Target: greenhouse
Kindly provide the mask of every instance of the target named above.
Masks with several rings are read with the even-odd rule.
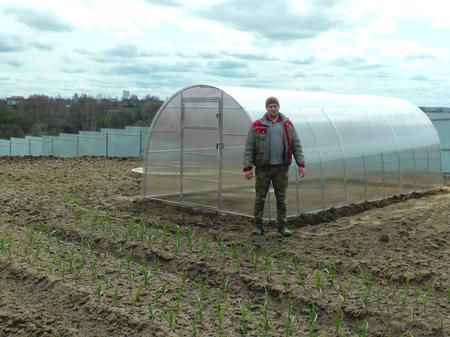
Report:
[[[182,89],[170,97],[160,109],[151,125],[144,161],[144,197],[185,205],[211,208],[219,211],[251,216],[253,212],[254,194],[254,179],[248,181],[243,178],[242,167],[244,143],[252,122],[265,114],[265,99],[269,96],[276,96],[280,102],[280,112],[288,116],[293,123],[300,137],[306,162],[306,177],[299,180],[295,164],[290,167],[287,197],[288,215],[293,216],[361,202],[379,200],[397,195],[438,189],[442,187],[442,175],[439,138],[431,122],[419,108],[403,100],[387,97],[361,96],[263,89],[228,87],[219,88],[207,85],[197,85]],[[265,218],[272,218],[276,216],[275,198],[271,189],[266,203]]]

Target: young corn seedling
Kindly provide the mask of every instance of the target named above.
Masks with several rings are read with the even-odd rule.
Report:
[[[166,314],[165,317],[165,319],[170,330],[171,329],[174,327],[174,326],[176,322],[176,313],[174,309],[172,308],[170,308]]]
[[[249,256],[250,264],[252,268],[257,268],[258,262],[257,254],[256,249],[252,248],[249,251]]]
[[[160,243],[161,248],[166,248],[167,243],[168,231],[169,231],[168,224],[166,223],[164,223],[162,229],[163,229],[162,236]]]
[[[64,279],[65,278],[66,270],[65,262],[64,262],[63,258],[60,257],[59,259],[58,266],[59,272],[62,279]]]
[[[305,285],[306,275],[303,267],[298,264],[298,265],[295,266],[296,270],[297,278],[297,282],[299,286],[305,290],[306,284]]]
[[[180,247],[182,235],[180,226],[178,225],[176,226],[175,239],[174,250],[176,255],[178,255]]]
[[[114,289],[113,296],[112,295],[113,304],[117,304],[118,301],[120,297],[121,293],[121,286],[118,284],[117,284]]]
[[[320,270],[316,270],[315,276],[316,278],[316,287],[321,297],[325,296],[324,295],[324,285],[322,277],[321,272]]]
[[[328,275],[330,281],[332,285],[336,276],[337,271],[336,262],[332,261],[330,261],[326,269],[325,270]]]
[[[211,250],[210,245],[208,238],[204,237],[206,238],[202,238],[201,242],[202,250],[202,260],[206,262],[209,260],[211,254]]]
[[[219,287],[220,291],[220,292],[223,298],[225,298],[227,293],[229,289],[229,283],[230,283],[228,275],[221,280]]]
[[[149,303],[147,306],[147,308],[148,316],[150,320],[154,320],[158,312],[158,311],[153,303]]]
[[[187,230],[187,244],[189,251],[192,251],[193,249],[193,244],[195,235],[195,231],[192,226],[193,225],[189,225],[188,229]]]
[[[155,256],[155,269],[157,274],[159,274],[161,269],[161,265],[159,259],[159,257],[157,256]]]
[[[309,314],[308,329],[309,333],[308,334],[309,337],[314,337],[316,336],[315,331],[315,325],[317,321],[318,317],[318,316],[314,303],[310,310]]]
[[[138,235],[137,235],[139,239],[143,239],[146,233],[146,229],[147,229],[146,225],[144,221],[141,221],[139,225]]]
[[[272,281],[272,274],[273,262],[273,258],[271,255],[267,254],[265,256],[266,275],[267,282],[270,284]]]
[[[104,294],[104,286],[102,282],[100,280],[97,284],[96,289],[96,294],[98,297],[102,297]]]
[[[223,330],[223,325],[226,313],[227,313],[229,307],[228,303],[223,304],[219,303],[215,303],[214,308],[214,310],[216,314],[216,318],[217,328],[219,332],[222,332]]]
[[[138,287],[133,295],[131,299],[131,304],[133,307],[137,303],[139,302],[144,290],[143,289],[142,287]]]
[[[131,262],[132,264],[134,253],[133,254],[133,249],[134,248],[130,247],[127,254],[127,260],[128,268],[132,267],[131,266]]]
[[[233,241],[231,244],[230,248],[231,250],[231,255],[234,261],[237,272],[239,272],[241,268],[241,256],[239,247],[237,243]]]
[[[335,332],[337,336],[341,336],[342,329],[343,325],[344,314],[340,307],[337,309],[336,309],[334,317],[335,321]]]
[[[264,300],[262,318],[262,322],[264,330],[267,331],[269,330],[271,326],[270,309],[270,304],[268,292],[266,287],[265,289]]]
[[[150,270],[147,270],[147,269],[143,271],[143,275],[144,285],[145,287],[148,286],[151,276],[151,274]]]
[[[358,327],[358,332],[357,330],[358,336],[359,337],[368,337],[368,333],[369,325],[367,320],[364,320],[364,321],[361,326]]]
[[[216,240],[217,255],[218,255],[222,268],[224,267],[226,261],[225,248],[222,239],[221,240],[220,238]]]
[[[199,294],[197,294],[196,299],[195,298],[197,309],[197,313],[199,320],[203,321],[204,317],[205,307],[205,303],[201,295]]]
[[[293,330],[293,315],[294,305],[292,297],[289,294],[288,299],[288,303],[287,314],[286,318],[283,323],[284,335],[287,337],[288,337],[292,336]]]
[[[248,332],[249,332],[250,322],[252,319],[252,314],[250,310],[251,305],[249,301],[244,302],[246,303],[240,305],[240,331],[242,332],[243,336],[247,336]]]
[[[282,268],[282,279],[283,285],[286,291],[287,290],[288,290],[290,286],[289,276],[289,272],[288,265],[286,261],[283,261]]]
[[[198,331],[198,327],[197,325],[194,321],[190,323],[192,324],[190,325],[192,334],[193,337],[197,337],[199,332]]]

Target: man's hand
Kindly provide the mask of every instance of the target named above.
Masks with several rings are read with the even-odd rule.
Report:
[[[298,171],[300,178],[303,178],[304,177],[306,172],[304,167],[298,166]]]
[[[247,180],[248,180],[252,179],[253,175],[253,171],[251,170],[247,170],[249,171],[244,171],[244,175]]]

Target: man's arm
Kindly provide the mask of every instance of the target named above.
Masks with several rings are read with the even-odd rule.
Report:
[[[304,177],[305,173],[305,162],[300,139],[294,125],[292,125],[292,133],[293,151],[293,155],[298,167],[298,170],[300,177]]]
[[[243,162],[243,169],[245,176],[247,179],[251,179],[252,175],[252,171],[254,159],[254,144],[255,140],[254,131],[253,125],[252,125],[248,133],[245,143]]]

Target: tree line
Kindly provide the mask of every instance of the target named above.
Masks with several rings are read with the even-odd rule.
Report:
[[[152,120],[163,103],[157,96],[148,95],[140,99],[135,95],[131,95],[128,91],[124,91],[121,99],[111,98],[95,97],[84,94],[74,94],[71,98],[53,97],[45,95],[32,95],[26,98],[22,97],[12,97],[5,99],[0,99],[0,138],[5,139],[16,137],[50,135],[56,136],[60,133],[77,133],[81,130],[96,131],[102,128],[122,128],[127,125],[144,126],[149,126]]]

